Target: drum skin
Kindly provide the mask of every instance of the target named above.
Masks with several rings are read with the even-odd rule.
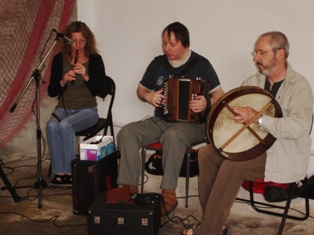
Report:
[[[207,136],[210,143],[214,145],[216,149],[222,156],[231,160],[235,160],[239,161],[252,159],[259,156],[268,150],[276,140],[276,138],[266,131],[261,129],[258,124],[251,120],[252,123],[245,128],[246,124],[238,123],[229,118],[235,114],[231,107],[234,106],[250,107],[263,114],[274,117],[282,117],[282,114],[280,106],[270,93],[260,87],[252,86],[244,86],[233,89],[223,95],[213,106],[207,118],[206,126],[207,130]]]

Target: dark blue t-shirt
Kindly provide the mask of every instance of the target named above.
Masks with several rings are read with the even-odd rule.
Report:
[[[212,90],[221,84],[216,73],[210,62],[205,58],[192,51],[191,55],[186,63],[176,68],[173,68],[174,72],[181,75],[185,68],[188,66],[189,62],[193,60],[196,56],[200,58],[186,73],[182,75],[185,78],[193,79],[200,78],[209,81],[210,85],[210,90]],[[174,74],[169,71],[156,57],[149,65],[146,70],[142,79],[140,82],[141,85],[152,91],[156,91],[160,90],[163,86],[163,82],[170,77],[172,77]],[[164,120],[167,120],[163,113],[162,108],[155,108],[155,116],[156,116]],[[165,57],[167,55],[162,55]]]

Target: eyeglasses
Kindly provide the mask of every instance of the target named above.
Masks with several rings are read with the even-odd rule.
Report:
[[[283,48],[274,48],[266,51],[259,50],[261,51],[256,51],[256,50],[252,52],[251,53],[252,56],[255,57],[258,55],[264,56],[263,55],[270,51],[275,51]]]
[[[71,41],[74,43],[84,43],[87,41],[84,39],[75,39]]]

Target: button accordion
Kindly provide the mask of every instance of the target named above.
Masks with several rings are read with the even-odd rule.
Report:
[[[183,78],[169,78],[164,82],[163,87],[163,93],[167,98],[167,102],[163,106],[163,113],[169,121],[174,121],[172,122],[178,121],[195,123],[200,122],[200,114],[193,112],[189,107],[189,103],[191,100],[195,100],[196,96],[202,95],[203,90],[205,82],[204,80],[199,78],[195,79]]]

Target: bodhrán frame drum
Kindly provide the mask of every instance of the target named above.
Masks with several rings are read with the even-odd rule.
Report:
[[[282,112],[278,103],[270,93],[260,87],[252,86],[244,86],[233,89],[223,95],[213,106],[208,116],[206,124],[207,130],[207,136],[211,144],[213,144],[218,152],[223,156],[231,160],[248,160],[259,156],[268,150],[277,139],[265,130],[261,129],[259,125],[254,122],[261,114],[263,114],[274,117],[282,117]],[[252,108],[259,112],[249,123],[238,123],[229,118],[238,114],[232,109],[232,106],[247,106]]]

